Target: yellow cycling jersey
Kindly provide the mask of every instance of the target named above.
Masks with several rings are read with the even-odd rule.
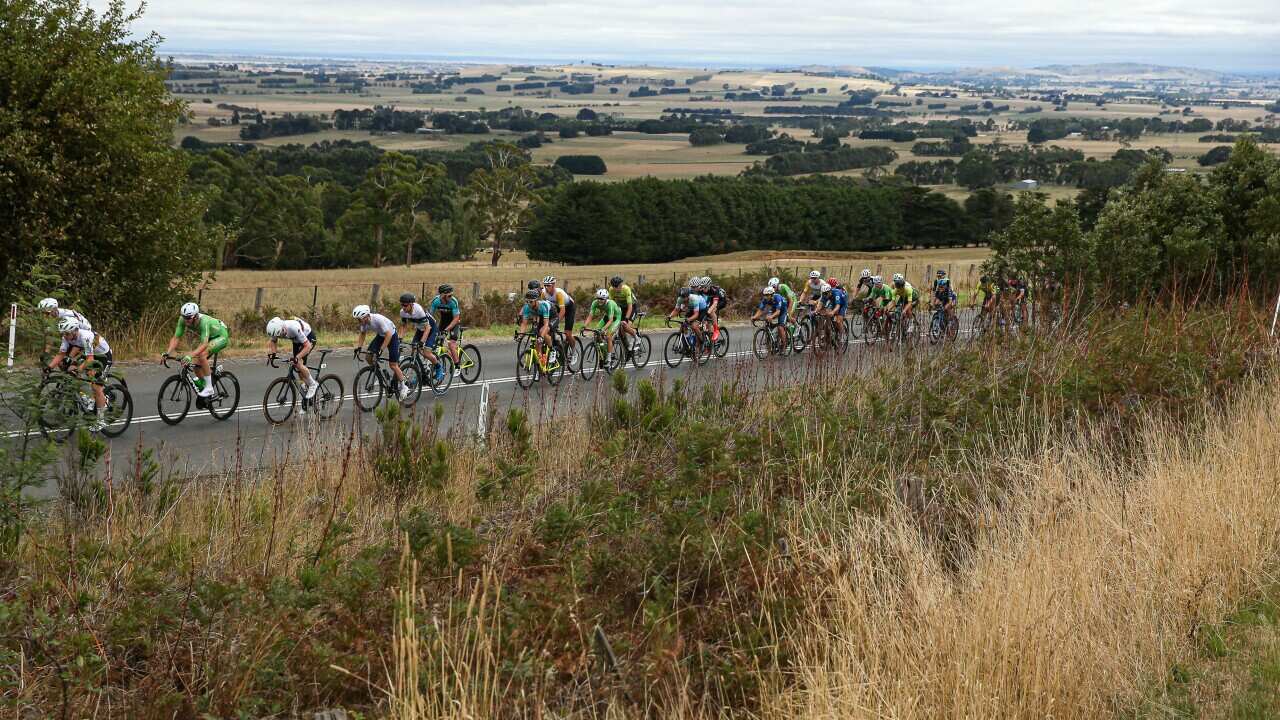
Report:
[[[561,288],[557,287],[553,294],[549,294],[544,290],[544,297],[562,309],[569,303],[573,300],[566,291]]]

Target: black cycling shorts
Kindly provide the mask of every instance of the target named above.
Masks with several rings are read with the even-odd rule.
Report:
[[[564,316],[565,330],[568,331],[572,331],[574,327],[576,312],[576,304],[571,301],[566,303]]]

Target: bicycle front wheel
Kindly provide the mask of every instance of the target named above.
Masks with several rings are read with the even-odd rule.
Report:
[[[767,358],[770,353],[772,346],[772,339],[769,332],[766,328],[758,328],[753,336],[752,350],[758,359],[763,360]]]
[[[584,347],[581,358],[581,365],[579,371],[583,380],[591,380],[594,376],[601,365],[599,358],[597,342],[590,342]]]
[[[730,344],[730,337],[729,330],[723,326],[719,328],[719,334],[713,344],[713,353],[717,358],[722,359],[727,355]]]
[[[72,428],[78,421],[82,413],[79,407],[75,391],[71,384],[60,377],[51,377],[43,382],[38,391],[38,410],[37,421],[43,436],[56,442],[62,443],[70,436]]]
[[[240,400],[240,388],[237,377],[229,372],[223,372],[216,374],[213,381],[214,395],[207,399],[209,413],[216,419],[222,421],[228,419],[234,414]]]
[[[366,412],[374,410],[382,400],[383,392],[383,386],[379,379],[375,367],[367,366],[358,371],[353,382],[353,399],[356,405],[361,411]]]
[[[167,378],[162,385],[157,397],[157,408],[160,419],[168,425],[176,425],[184,419],[190,410],[192,390],[190,386],[179,373]]]
[[[104,415],[104,425],[101,431],[104,436],[112,438],[117,437],[125,432],[130,425],[133,415],[133,405],[131,395],[123,382],[118,380],[109,380],[103,387],[106,403]]]
[[[522,388],[529,389],[536,380],[536,370],[539,362],[534,349],[530,345],[522,354],[518,356],[516,365],[515,374],[517,384]]]
[[[428,384],[434,394],[439,395],[444,395],[448,391],[452,384],[454,371],[455,366],[451,357],[446,353],[439,356],[439,366],[442,372],[438,380],[433,377]]]
[[[680,332],[678,331],[670,334],[665,342],[664,353],[664,361],[669,367],[674,368],[678,366],[683,360],[685,356],[683,339]]]
[[[645,367],[649,361],[652,348],[652,344],[650,339],[647,335],[636,334],[631,352],[631,362],[637,369]],[[626,342],[625,336],[619,334],[615,339],[615,347],[619,343]]]
[[[331,374],[325,376],[319,380],[319,386],[314,397],[310,402],[311,412],[315,413],[320,419],[325,420],[332,418],[339,412],[342,406],[345,392],[343,381],[337,376]]]
[[[547,368],[544,375],[548,383],[553,386],[558,385],[563,376],[568,361],[566,357],[565,346],[562,344],[555,344],[552,352],[548,356]]]
[[[459,350],[459,363],[458,367],[460,372],[459,376],[465,384],[472,384],[479,378],[482,365],[481,355],[477,347],[472,344],[463,345]]]
[[[270,424],[277,425],[284,423],[293,415],[298,398],[297,388],[291,380],[285,377],[281,377],[276,379],[269,384],[264,395],[263,404],[263,413]]]

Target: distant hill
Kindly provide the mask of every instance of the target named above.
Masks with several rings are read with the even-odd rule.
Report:
[[[1058,64],[1024,68],[1007,66],[973,67],[946,71],[926,72],[872,68],[878,73],[897,80],[980,81],[1032,82],[1037,81],[1070,82],[1146,82],[1165,81],[1183,83],[1222,82],[1239,76],[1212,70],[1133,63],[1100,63],[1073,65]]]

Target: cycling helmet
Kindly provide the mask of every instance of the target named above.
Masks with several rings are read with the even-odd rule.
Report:
[[[622,284],[623,280],[622,276],[615,275],[610,278],[610,285],[614,287],[618,287]]]
[[[527,284],[527,290],[532,291],[541,290],[542,286],[541,282],[537,280],[530,280]]]
[[[62,319],[58,324],[58,331],[61,333],[71,333],[79,330],[79,325],[77,321],[74,317],[67,317]]]
[[[57,310],[59,306],[58,302],[56,299],[49,297],[41,300],[38,304],[38,309],[45,311],[50,311]]]
[[[897,287],[905,287],[906,281],[901,275],[897,275],[893,280],[893,284]]]
[[[352,317],[358,320],[362,320],[368,317],[371,313],[369,306],[361,304],[354,307],[352,313]]]
[[[834,278],[829,278],[828,283],[832,288],[836,288],[840,287],[840,283],[838,279]]]
[[[549,275],[544,277],[542,281],[542,285],[554,285],[556,282],[556,277],[553,275]]]
[[[877,275],[872,277],[873,285],[878,286],[883,285],[883,279],[881,275]]]
[[[944,278],[947,276],[947,272],[944,268],[939,268],[936,273],[937,278]]]
[[[399,299],[400,304],[410,304],[416,302],[416,296],[412,293],[406,292],[401,295]]]
[[[526,291],[525,295],[524,295],[526,302],[530,301],[534,301],[539,300],[540,294],[537,290],[531,289]]]
[[[768,285],[775,288],[779,286],[780,282],[779,277],[771,277],[768,281]]]
[[[823,294],[831,293],[832,287],[830,284],[824,282],[820,287],[820,292]]]
[[[892,275],[892,279],[895,283],[901,280],[905,280],[904,276],[900,273],[895,273]]]
[[[446,283],[438,286],[437,291],[440,295],[452,294],[454,290],[453,285]]]
[[[688,287],[682,287],[679,291],[679,297],[684,298],[688,297],[691,293],[691,289]]]
[[[195,302],[188,302],[181,306],[180,313],[183,318],[193,318],[200,314],[200,308]]]
[[[705,289],[709,288],[711,285],[711,280],[709,276],[704,276],[699,279],[698,287]]]
[[[809,277],[811,280],[816,279],[821,279],[821,274],[818,270],[814,270],[809,273]]]
[[[776,292],[772,286],[767,286],[762,289],[762,294],[766,296],[772,295]]]
[[[869,268],[864,268],[860,274],[860,278],[868,278],[872,277],[871,272]]]
[[[599,300],[609,300],[609,293],[607,289],[603,288],[599,288],[595,293],[595,297]]]
[[[268,336],[272,338],[277,338],[282,334],[284,326],[284,321],[278,317],[274,317],[267,322],[265,331]]]

